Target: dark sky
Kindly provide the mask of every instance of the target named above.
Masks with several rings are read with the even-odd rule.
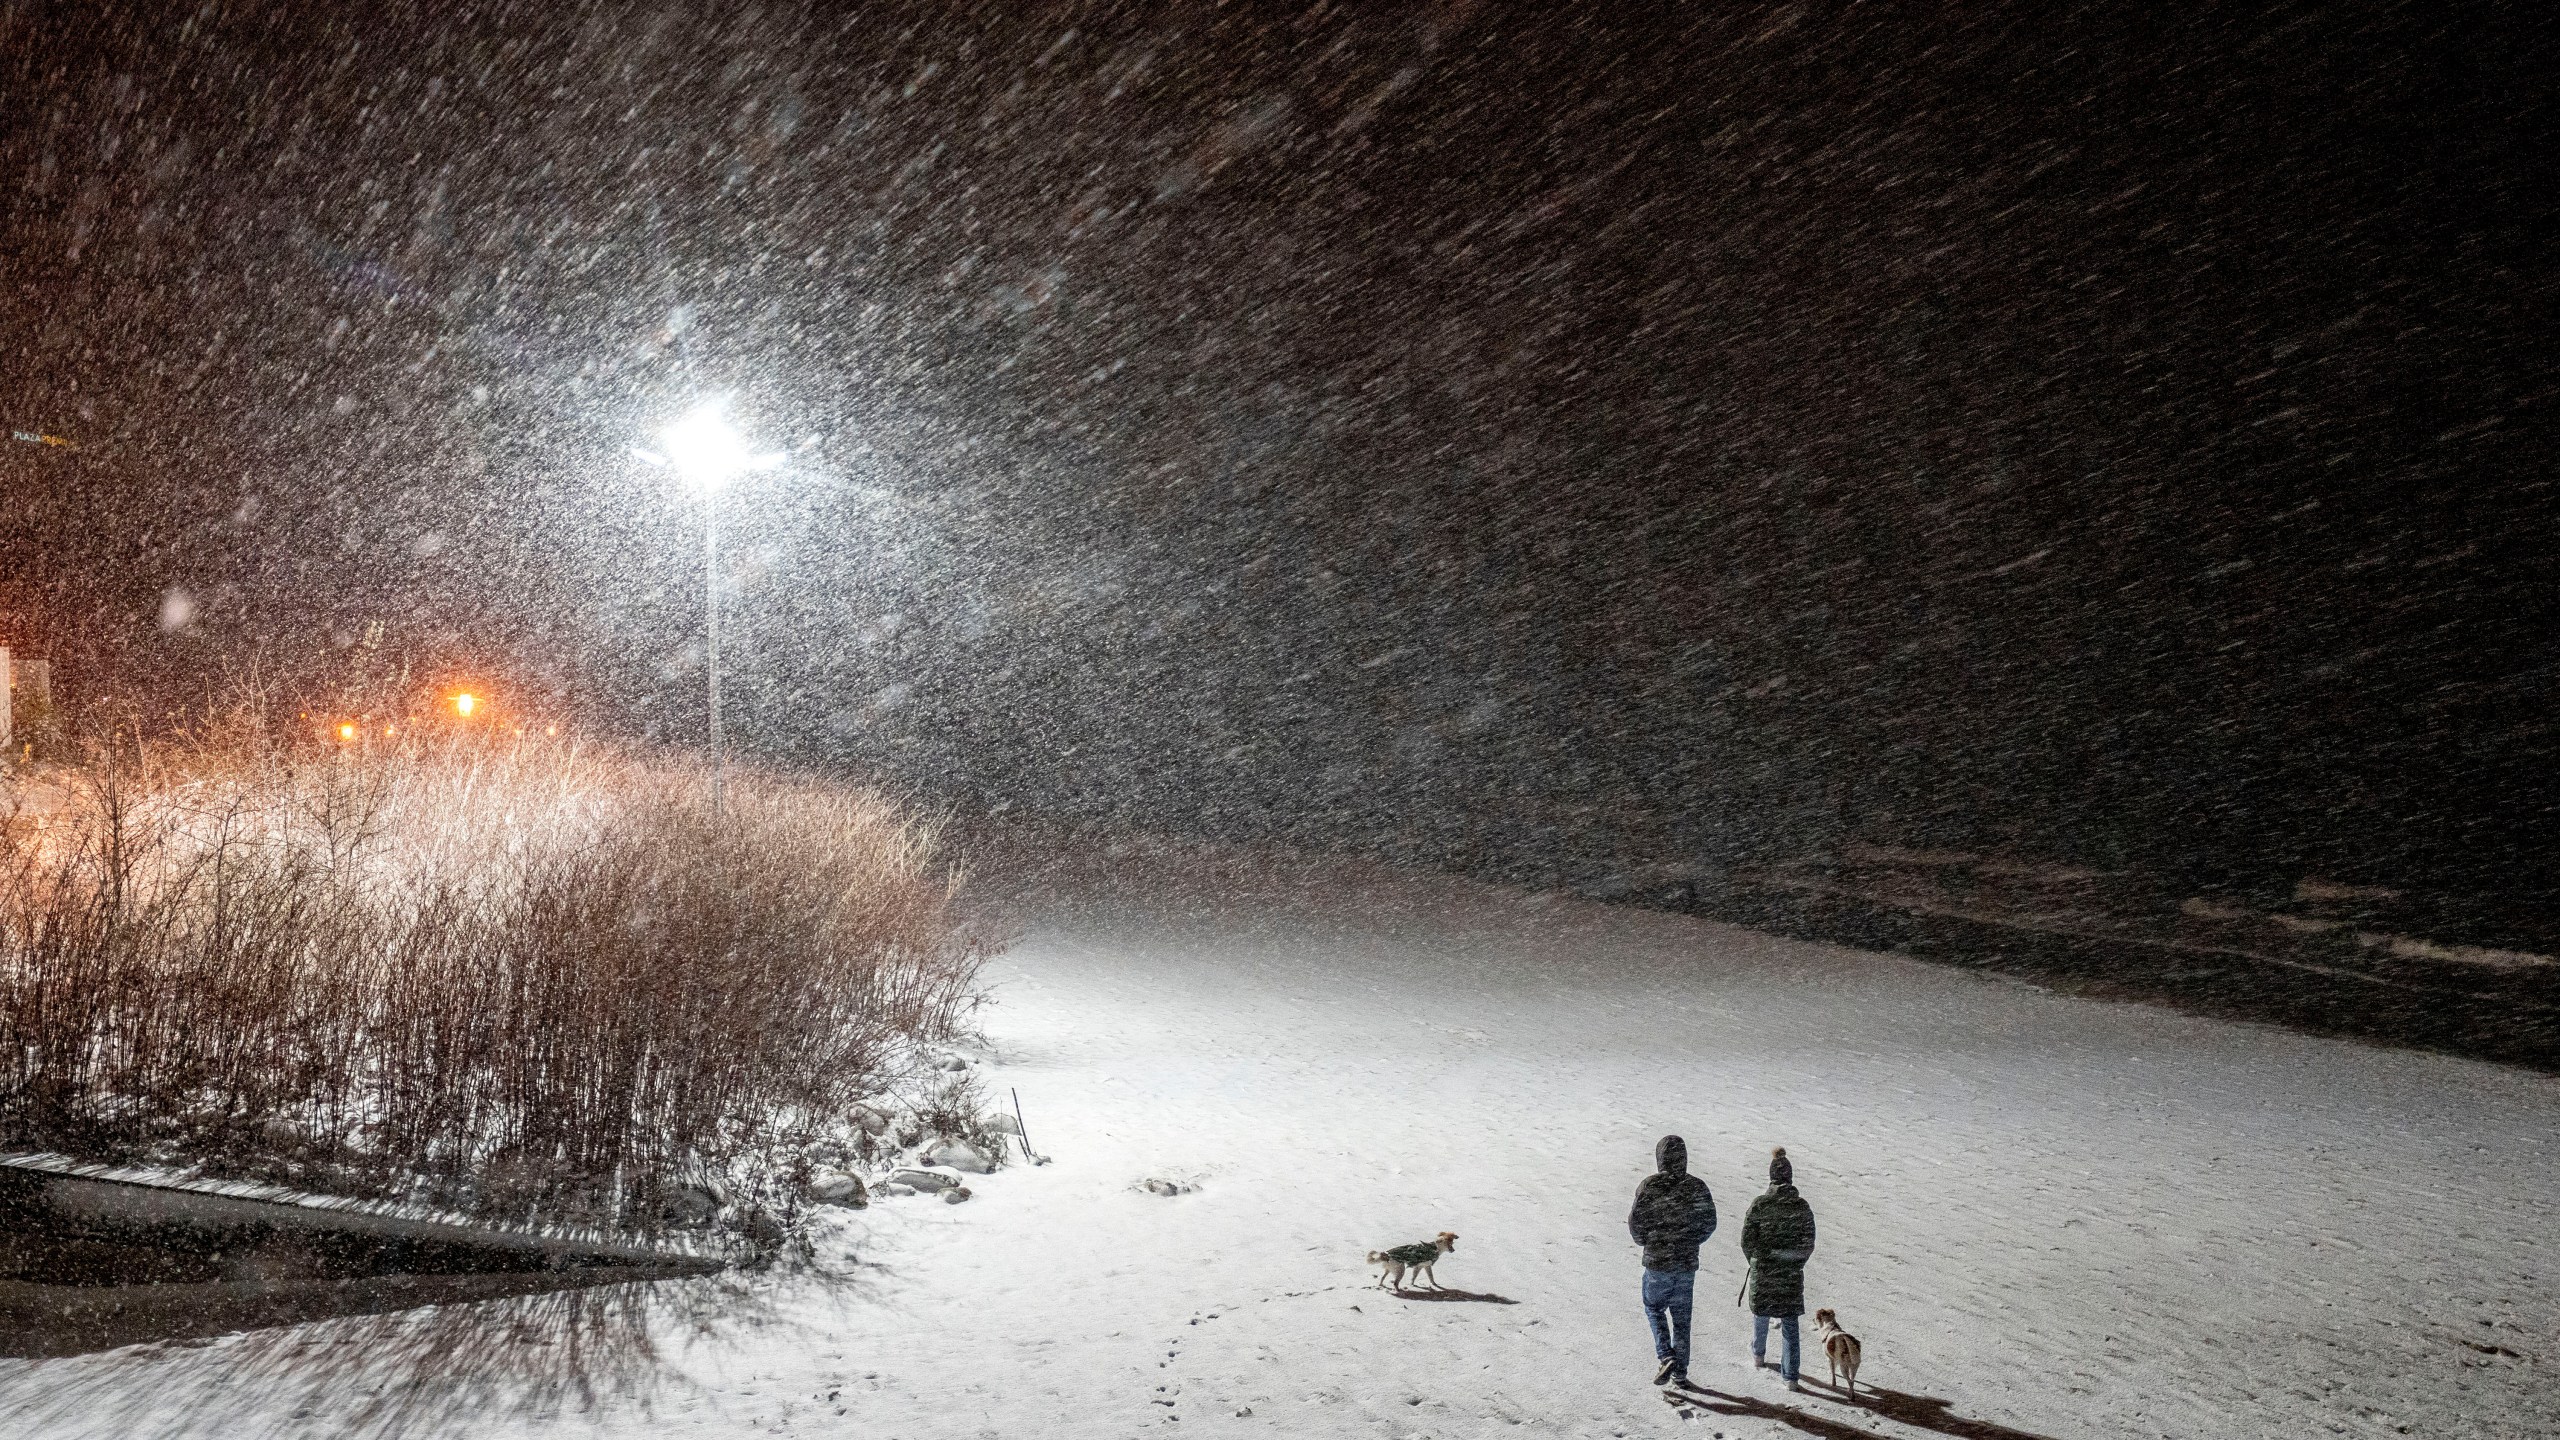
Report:
[[[0,446],[11,623],[60,662],[66,694],[177,696],[243,664],[317,687],[401,661],[671,741],[699,737],[699,521],[630,448],[703,392],[796,460],[730,497],[736,721],[749,747],[1024,807],[1403,847],[1469,864],[1549,850],[1724,861],[1866,838],[1969,844],[2215,875],[2331,874],[2547,891],[2560,643],[2551,626],[2555,23],[2542,7],[2433,4],[2109,6],[589,6],[528,4],[0,6],[0,422],[80,444]]]

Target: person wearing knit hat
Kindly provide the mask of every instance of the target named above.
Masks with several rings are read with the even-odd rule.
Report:
[[[1795,1190],[1792,1164],[1783,1146],[1773,1150],[1769,1168],[1771,1188],[1752,1203],[1741,1230],[1741,1246],[1749,1265],[1745,1286],[1754,1318],[1752,1351],[1754,1368],[1765,1368],[1769,1323],[1777,1319],[1783,1340],[1781,1375],[1790,1390],[1800,1390],[1800,1318],[1803,1313],[1804,1267],[1815,1247],[1815,1221],[1810,1206]]]

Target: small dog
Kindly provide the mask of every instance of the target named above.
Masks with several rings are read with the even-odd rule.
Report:
[[[1845,1379],[1847,1391],[1854,1396],[1856,1379],[1862,1356],[1862,1348],[1858,1339],[1841,1329],[1834,1309],[1824,1308],[1816,1311],[1814,1317],[1816,1332],[1830,1365],[1833,1386],[1838,1389]]]
[[[1432,1288],[1439,1288],[1432,1268],[1442,1255],[1453,1252],[1458,1235],[1441,1231],[1432,1241],[1415,1243],[1367,1253],[1368,1263],[1382,1267],[1377,1288],[1404,1289],[1407,1273],[1429,1282]]]

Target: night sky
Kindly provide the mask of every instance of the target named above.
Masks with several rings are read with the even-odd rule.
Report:
[[[2301,875],[2548,893],[2560,662],[2552,593],[2557,21],[2532,5],[1854,6],[524,5],[0,5],[0,423],[77,443],[0,445],[10,638],[56,660],[68,701],[162,706],[250,669],[304,694],[461,677],[606,729],[700,741],[700,516],[631,449],[705,392],[792,461],[728,501],[734,724],[744,750],[875,774],[940,800],[1376,848],[1476,868],[1548,853],[1727,863],[1867,839],[1962,845],[2241,881]]]

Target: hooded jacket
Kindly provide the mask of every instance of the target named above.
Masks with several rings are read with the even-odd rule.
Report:
[[[1664,1137],[1657,1145],[1657,1173],[1642,1181],[1628,1219],[1630,1235],[1643,1249],[1646,1270],[1695,1272],[1699,1267],[1698,1249],[1716,1231],[1717,1215],[1710,1190],[1702,1180],[1687,1172],[1685,1142],[1677,1135]]]

